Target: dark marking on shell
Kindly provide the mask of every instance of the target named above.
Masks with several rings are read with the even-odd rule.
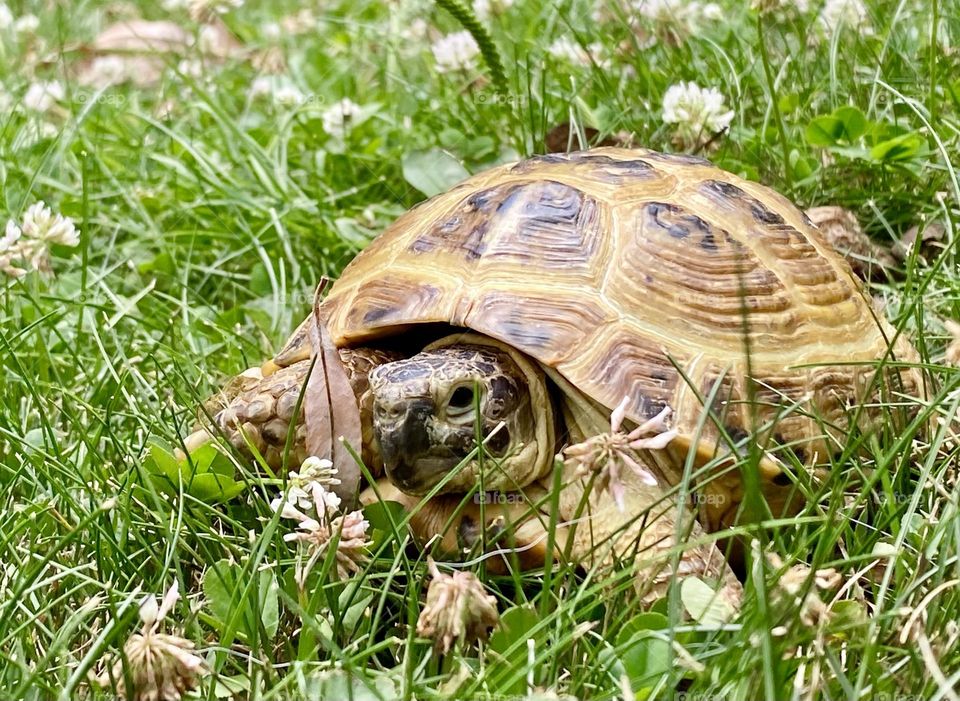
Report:
[[[554,165],[562,163],[582,164],[586,167],[577,171],[580,176],[614,184],[618,184],[640,179],[649,180],[659,177],[657,170],[646,160],[646,154],[641,158],[620,159],[590,151],[579,151],[564,154],[558,153],[535,157],[511,166],[511,173],[525,173],[530,172],[543,165]]]
[[[726,198],[743,202],[749,208],[752,218],[759,223],[767,225],[782,225],[786,222],[781,216],[767,207],[760,201],[739,187],[723,181],[713,180],[707,180],[702,187],[708,191]]]
[[[547,364],[552,364],[575,352],[588,333],[606,320],[606,314],[587,298],[575,295],[557,295],[542,297],[520,290],[510,292],[497,290],[488,292],[480,297],[463,325],[507,343]]]
[[[685,239],[693,233],[698,232],[701,238],[701,247],[716,249],[716,243],[713,237],[713,231],[711,226],[697,215],[693,214],[674,204],[658,202],[650,202],[645,207],[648,227],[651,223],[656,227],[666,231],[671,237],[678,239]]]
[[[499,233],[488,242],[486,258],[503,258],[526,262],[534,262],[541,266],[569,268],[588,266],[598,242],[602,240],[598,230],[600,225],[600,208],[596,202],[576,188],[550,180],[515,185],[509,195],[499,202],[495,218],[508,217],[509,226],[498,226],[496,220],[490,224]]]
[[[387,317],[395,310],[385,306],[372,309],[365,313],[363,319],[365,324],[373,325]]]
[[[450,215],[436,222],[411,243],[408,250],[414,253],[421,254],[438,250],[445,251],[460,251],[466,260],[475,261],[484,255],[487,247],[487,235],[494,216],[513,195],[520,186],[515,184],[490,188],[473,193],[464,199]]]
[[[348,311],[348,322],[352,325],[367,328],[376,328],[399,323],[407,323],[425,310],[433,308],[440,296],[440,290],[434,285],[423,283],[412,286],[406,281],[383,277],[369,280],[358,287],[358,299],[363,300],[363,304],[356,305]]]

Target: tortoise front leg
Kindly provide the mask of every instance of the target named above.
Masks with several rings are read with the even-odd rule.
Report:
[[[498,493],[491,503],[480,504],[479,494],[470,496],[446,494],[438,495],[423,504],[423,497],[405,494],[385,478],[378,480],[376,490],[369,486],[361,495],[361,504],[377,502],[377,492],[382,500],[399,502],[410,515],[409,527],[419,547],[432,548],[443,557],[460,560],[473,557],[484,557],[489,571],[500,574],[508,572],[517,563],[522,571],[544,567],[550,541],[548,530],[551,520],[545,509],[547,504],[546,493],[539,485],[533,485],[524,492]],[[568,527],[558,523],[554,529],[554,561],[559,560],[567,550]],[[477,552],[482,542],[486,552]]]
[[[214,438],[217,434],[221,435],[242,455],[249,455],[251,447],[257,451],[272,470],[277,471],[285,464],[295,471],[308,456],[303,394],[313,365],[312,348],[302,337],[303,323],[276,359],[267,361],[260,367],[250,368],[226,383],[219,393],[205,401],[193,432],[183,440],[186,452],[191,453]],[[381,364],[400,359],[399,353],[361,347],[339,350],[340,359],[356,398],[360,413],[362,438],[359,450],[366,465],[377,474],[382,470],[382,462],[374,439],[372,416],[373,398],[368,379],[371,370]]]

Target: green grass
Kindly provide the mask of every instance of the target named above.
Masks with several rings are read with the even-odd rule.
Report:
[[[256,61],[232,59],[192,77],[171,64],[156,87],[82,88],[73,69],[87,43],[113,18],[131,13],[197,28],[184,10],[162,12],[152,3],[118,3],[108,10],[92,2],[14,5],[15,17],[30,11],[42,18],[36,37],[0,29],[0,76],[11,106],[0,112],[0,224],[41,198],[77,222],[81,246],[54,250],[54,274],[0,282],[0,696],[7,698],[110,698],[85,681],[104,653],[116,652],[139,625],[135,612],[143,592],[160,594],[176,579],[184,596],[167,623],[197,643],[211,670],[198,691],[202,697],[289,698],[308,696],[371,698],[495,697],[553,692],[584,698],[623,698],[623,670],[633,671],[633,690],[648,698],[882,698],[954,698],[960,681],[957,448],[941,433],[888,429],[860,455],[838,456],[798,517],[740,529],[786,560],[837,568],[845,583],[830,624],[801,624],[797,601],[776,599],[777,572],[755,557],[746,571],[746,602],[741,616],[722,628],[680,621],[677,599],[664,603],[662,618],[642,618],[624,577],[556,570],[500,577],[477,568],[510,626],[484,649],[460,648],[440,660],[413,631],[425,592],[426,566],[404,532],[381,520],[370,566],[346,585],[319,582],[304,597],[295,590],[293,553],[267,504],[278,488],[236,462],[247,491],[228,503],[157,492],[141,470],[150,438],[174,444],[191,431],[195,407],[233,374],[270,356],[307,312],[320,275],[333,275],[392,219],[424,197],[403,175],[413,153],[442,147],[471,172],[541,150],[550,128],[567,120],[612,135],[624,129],[646,146],[670,151],[672,128],[660,119],[666,88],[682,80],[718,88],[735,114],[730,133],[715,140],[712,161],[767,184],[804,206],[839,203],[854,210],[875,240],[889,245],[913,224],[939,219],[954,242],[960,197],[960,9],[955,2],[868,1],[872,35],[849,28],[814,43],[816,11],[775,21],[725,0],[723,18],[675,44],[662,39],[648,46],[631,31],[624,11],[611,3],[598,23],[586,2],[540,3],[524,0],[485,21],[505,70],[506,92],[497,92],[484,69],[438,75],[426,40],[402,37],[419,17],[436,33],[460,30],[451,16],[427,3],[334,2],[315,7],[319,22],[305,34],[269,39],[264,27],[297,10],[296,3],[248,3],[223,17],[253,56],[275,46],[307,101],[295,108],[247,97]],[[902,275],[873,287],[887,315],[918,347],[933,387],[928,412],[955,413],[960,372],[942,365],[946,336],[939,319],[960,317],[960,274],[955,244],[925,262],[911,254]],[[342,141],[326,136],[319,115],[343,96],[371,109]],[[563,34],[585,46],[599,41],[610,64],[574,65],[550,57],[545,48]],[[42,116],[21,106],[29,84],[59,79],[67,95]],[[863,575],[879,542],[897,551],[887,566]],[[212,567],[221,562],[230,599],[210,585]]]

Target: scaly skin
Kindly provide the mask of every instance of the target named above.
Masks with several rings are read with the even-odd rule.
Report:
[[[282,366],[270,360],[259,368],[251,368],[227,383],[222,391],[205,403],[204,410],[213,420],[213,431],[221,433],[239,452],[250,454],[248,444],[256,449],[273,471],[283,468],[283,456],[289,435],[290,447],[286,464],[293,467],[299,466],[308,456],[305,443],[306,433],[301,397],[312,363],[307,357]],[[363,430],[362,455],[365,465],[377,474],[382,465],[373,435],[372,411],[373,399],[368,380],[370,371],[375,367],[401,358],[400,354],[369,348],[339,350],[358,402]],[[188,452],[211,439],[211,430],[200,424],[184,442]]]

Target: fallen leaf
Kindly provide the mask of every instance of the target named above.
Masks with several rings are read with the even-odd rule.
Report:
[[[347,443],[358,452],[362,447],[362,426],[356,397],[338,351],[331,338],[322,313],[321,296],[327,281],[323,279],[316,290],[310,338],[316,356],[307,384],[303,400],[307,428],[306,447],[309,455],[329,458],[337,468],[341,483],[333,489],[345,504],[345,509],[351,508],[357,501],[361,474],[358,466],[347,448]]]

